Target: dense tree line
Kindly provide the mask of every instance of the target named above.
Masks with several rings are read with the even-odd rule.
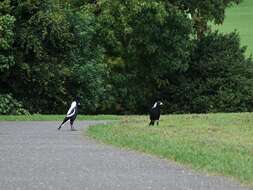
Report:
[[[42,0],[38,1],[24,0],[2,0],[0,6],[0,114],[42,113],[65,113],[66,108],[74,96],[80,96],[82,105],[80,112],[85,113],[146,113],[149,107],[155,100],[159,99],[165,102],[164,111],[169,113],[251,111],[253,107],[252,101],[253,95],[253,63],[251,58],[245,58],[245,47],[240,47],[240,40],[237,33],[221,34],[210,30],[208,23],[213,22],[219,24],[223,22],[226,8],[240,2],[240,0],[207,0],[203,1],[195,0],[154,0],[150,1],[142,0],[81,0]]]

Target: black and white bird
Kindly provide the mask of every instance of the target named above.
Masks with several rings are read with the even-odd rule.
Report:
[[[78,111],[78,107],[80,104],[80,98],[78,97],[77,96],[73,102],[72,102],[70,107],[68,111],[66,116],[61,124],[58,128],[58,130],[60,130],[62,126],[63,125],[69,120],[70,120],[71,130],[73,131],[75,130],[73,126],[73,124],[77,116]]]
[[[157,124],[158,125],[159,125],[160,113],[161,113],[160,111],[160,107],[164,104],[160,101],[157,101],[153,106],[150,111],[150,121],[149,125],[154,125],[156,120]]]

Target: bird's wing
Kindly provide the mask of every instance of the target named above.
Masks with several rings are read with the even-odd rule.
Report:
[[[150,119],[150,120],[154,120],[155,110],[152,108],[151,108],[149,113]]]
[[[156,108],[157,107],[157,103],[156,101],[152,108]]]
[[[67,113],[67,117],[72,117],[75,113],[75,109],[77,104],[74,100],[74,102],[72,102],[71,106],[68,111]]]

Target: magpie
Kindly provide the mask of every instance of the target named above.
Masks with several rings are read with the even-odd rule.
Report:
[[[157,125],[159,125],[160,113],[160,106],[164,105],[163,104],[161,101],[157,101],[150,110],[150,121],[149,125],[154,125],[155,123],[155,121],[157,121]]]
[[[78,107],[80,104],[80,98],[78,97],[77,96],[73,102],[72,102],[70,107],[68,111],[66,116],[63,121],[58,128],[59,131],[64,123],[65,124],[68,120],[70,120],[71,130],[74,131],[75,131],[74,126],[73,128],[73,124],[77,116],[78,111]]]

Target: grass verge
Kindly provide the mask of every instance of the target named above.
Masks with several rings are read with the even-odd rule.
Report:
[[[191,115],[178,115],[162,116],[160,125],[152,127],[147,126],[148,120],[147,116],[125,117],[122,120],[110,125],[101,125],[90,127],[88,131],[88,135],[100,141],[114,145],[156,155],[160,157],[170,159],[190,166],[195,169],[199,169],[211,173],[234,177],[244,183],[253,185],[253,113],[239,113],[237,114],[213,114]]]
[[[0,121],[59,121],[64,119],[65,115],[47,115],[35,114],[33,115],[0,115]],[[111,115],[78,115],[77,120],[116,120],[120,119],[121,116]]]

